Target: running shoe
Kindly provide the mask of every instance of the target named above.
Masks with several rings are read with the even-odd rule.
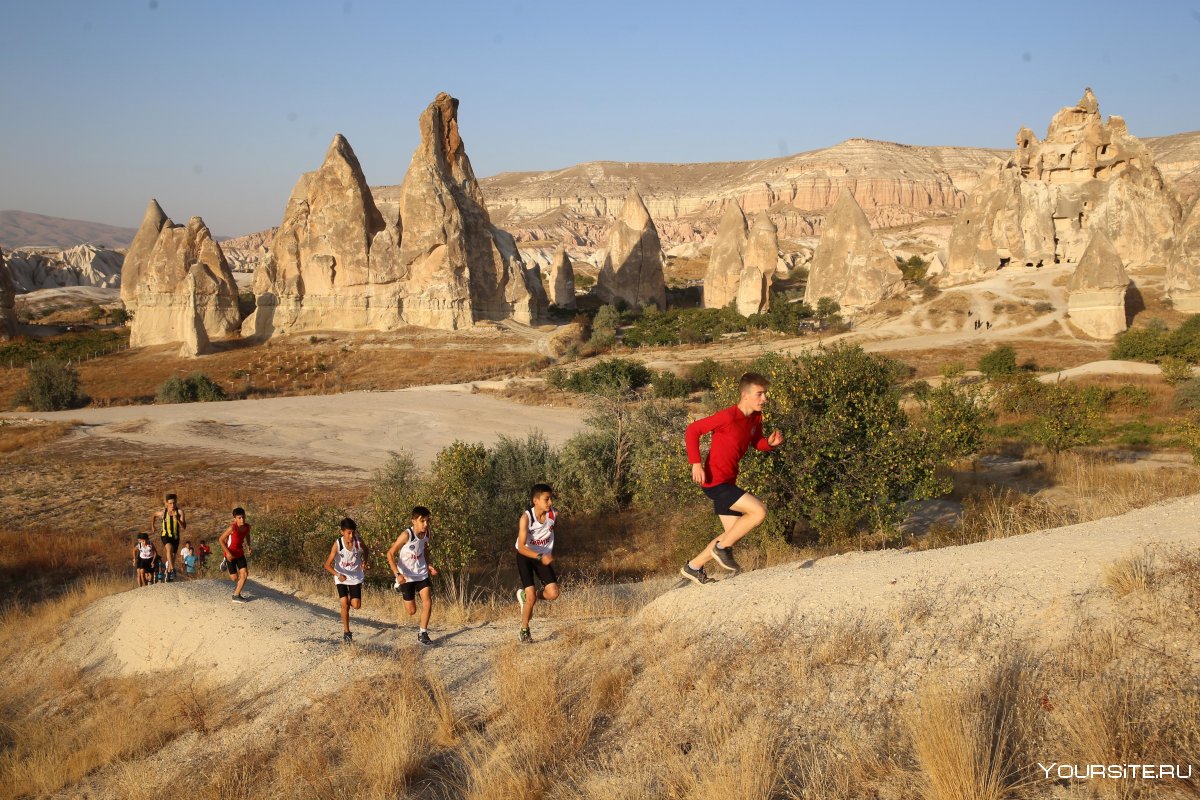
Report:
[[[417,638],[419,644],[429,646],[433,644],[427,631],[420,631]]]
[[[343,642],[346,644],[353,644],[353,635],[351,631],[346,631],[343,635]]]
[[[703,568],[693,569],[686,563],[681,569],[680,574],[687,579],[699,585],[707,584],[710,580]]]
[[[709,549],[712,556],[721,567],[732,572],[740,572],[741,568],[734,558],[733,547],[719,548],[715,544]]]
[[[531,643],[532,639],[530,631],[526,628],[527,629],[521,629],[519,633],[519,641],[523,643]]]
[[[232,595],[232,602],[242,604],[246,603],[247,599],[243,596],[239,594],[234,594],[236,595]]]
[[[523,609],[526,601],[526,597],[524,588],[519,588],[516,592],[516,597],[520,607]]]
[[[226,559],[222,558],[219,567],[220,571],[224,572],[227,571],[228,564]]]

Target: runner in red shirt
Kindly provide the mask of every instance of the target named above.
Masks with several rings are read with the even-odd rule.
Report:
[[[764,439],[760,412],[766,403],[769,380],[761,374],[747,373],[740,378],[740,398],[738,403],[711,416],[692,423],[686,429],[687,454],[692,467],[692,477],[712,501],[724,531],[700,553],[681,568],[680,572],[687,579],[702,585],[710,581],[703,567],[711,557],[724,569],[735,573],[741,570],[733,555],[733,545],[765,520],[766,508],[760,500],[736,485],[740,461],[751,445],[766,453],[783,443],[783,435],[777,430]],[[712,437],[707,463],[701,463],[700,438],[711,431]]]
[[[231,600],[236,603],[246,602],[242,592],[248,576],[247,556],[251,554],[250,535],[250,526],[246,521],[245,510],[239,507],[233,510],[231,524],[219,538],[230,579],[236,581],[236,588]]]

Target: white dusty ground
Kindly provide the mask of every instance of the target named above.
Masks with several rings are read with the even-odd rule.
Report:
[[[353,392],[337,395],[305,396],[222,402],[82,409],[64,412],[4,414],[0,417],[55,420],[78,420],[84,423],[82,436],[120,439],[147,444],[167,443],[176,447],[198,447],[239,454],[308,461],[370,471],[385,462],[391,452],[408,450],[421,465],[430,462],[439,450],[456,440],[492,443],[501,435],[523,438],[529,431],[540,430],[552,444],[560,444],[585,426],[580,409],[537,407],[513,402],[487,394],[473,393],[470,384],[419,387],[387,392]]]

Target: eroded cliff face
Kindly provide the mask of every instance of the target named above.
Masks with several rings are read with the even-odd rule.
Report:
[[[1016,150],[1005,160],[990,167],[954,223],[944,283],[972,281],[1010,264],[1034,267],[1055,263],[1078,263],[1094,233],[1103,231],[1130,270],[1167,266],[1173,252],[1175,234],[1181,215],[1180,205],[1166,185],[1146,145],[1128,133],[1123,119],[1115,116],[1103,121],[1095,96],[1089,88],[1077,105],[1063,108],[1053,118],[1045,140],[1039,140],[1027,127],[1018,130]]]
[[[666,291],[662,260],[662,247],[654,222],[637,190],[630,190],[619,218],[610,231],[608,246],[597,281],[595,292],[605,304],[622,302],[638,307],[653,303],[660,309],[666,309]]]

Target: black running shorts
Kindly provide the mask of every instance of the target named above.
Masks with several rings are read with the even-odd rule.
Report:
[[[742,513],[732,509],[731,506],[748,493],[732,483],[723,483],[709,487],[702,487],[702,491],[708,496],[713,503],[715,513],[719,516],[742,516]]]
[[[403,599],[410,602],[414,601],[417,593],[426,588],[432,586],[429,577],[418,581],[407,581],[400,585],[400,591]]]
[[[542,564],[539,560],[530,558],[518,552],[517,557],[517,567],[521,589],[535,586],[534,575],[544,586],[558,582],[553,565]]]
[[[337,593],[339,597],[348,597],[361,600],[362,590],[362,583],[352,584],[340,583],[336,583]]]
[[[179,538],[161,537],[161,542],[164,547],[171,546],[173,551],[177,553],[180,547]]]
[[[137,569],[141,571],[149,572],[153,571],[153,560],[138,557],[137,562]]]
[[[236,575],[240,569],[248,569],[247,557],[243,556],[231,560],[227,560],[227,568],[230,575]]]

